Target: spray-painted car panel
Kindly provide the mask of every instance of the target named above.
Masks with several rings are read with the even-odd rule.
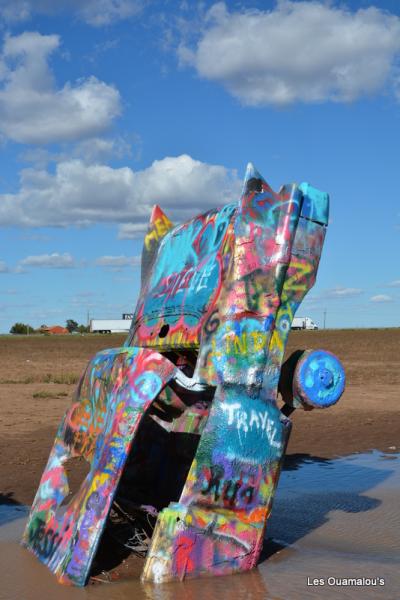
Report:
[[[142,290],[125,348],[99,353],[88,367],[75,402],[62,423],[36,497],[23,541],[63,582],[82,586],[87,580],[96,550],[112,504],[122,492],[138,505],[137,485],[142,474],[140,452],[153,455],[163,440],[183,438],[183,451],[170,466],[159,449],[157,461],[146,463],[146,484],[140,493],[140,504],[151,504],[159,513],[143,573],[143,579],[158,582],[206,574],[223,574],[250,569],[257,564],[291,426],[289,411],[278,407],[278,388],[285,391],[285,405],[299,406],[307,403],[306,385],[301,390],[302,403],[280,379],[283,356],[293,316],[316,276],[328,219],[328,196],[308,184],[284,186],[279,193],[274,193],[262,177],[249,165],[240,202],[209,212],[175,228],[158,206],[154,208],[142,255]],[[64,510],[60,505],[68,490],[63,464],[67,457],[82,455],[91,465],[90,473],[75,497]],[[329,389],[329,405],[338,400],[344,384],[344,374],[339,363],[323,362],[324,379],[315,378],[311,406],[324,406],[315,401],[319,385]],[[153,439],[148,435],[139,453],[131,444],[146,413]],[[160,489],[160,482],[166,473],[180,484]],[[334,378],[324,371],[336,368]],[[307,368],[315,371],[312,359]]]
[[[79,385],[75,401],[61,423],[35,498],[23,539],[23,544],[33,551],[57,576],[60,582],[84,586],[112,501],[113,497],[135,434],[142,418],[151,403],[174,374],[177,368],[169,361],[152,349],[121,348],[98,353],[90,363]],[[67,459],[82,455],[90,464],[90,471],[78,492],[64,508],[61,503],[68,495],[68,484],[64,466]]]

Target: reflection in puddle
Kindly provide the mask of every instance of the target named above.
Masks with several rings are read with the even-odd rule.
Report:
[[[1,577],[0,600],[48,600],[101,599],[126,600],[134,598],[140,600],[254,600],[353,599],[373,599],[398,600],[400,584],[400,564],[398,507],[400,503],[400,455],[373,452],[332,460],[304,455],[291,455],[287,457],[271,516],[267,528],[267,538],[259,568],[249,573],[227,577],[207,578],[157,586],[148,584],[142,585],[137,579],[91,586],[81,589],[61,587],[45,567],[18,544],[27,515],[27,508],[12,502],[11,498],[0,496],[0,569]],[[343,585],[344,578],[377,581],[384,578],[385,586]],[[308,585],[316,579],[320,585]]]

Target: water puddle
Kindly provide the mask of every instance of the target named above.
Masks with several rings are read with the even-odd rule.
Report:
[[[109,583],[78,589],[59,586],[50,572],[32,555],[19,545],[28,510],[25,506],[7,503],[6,497],[0,505],[0,600],[95,600],[99,599],[128,600],[214,600],[283,600],[324,599],[400,600],[400,520],[398,514],[400,503],[400,455],[375,452],[331,460],[305,455],[289,455],[283,470],[271,517],[267,526],[267,539],[259,568],[249,573],[160,585],[143,585],[137,580]]]

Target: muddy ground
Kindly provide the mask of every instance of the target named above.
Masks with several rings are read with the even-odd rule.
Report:
[[[75,385],[89,358],[101,349],[123,345],[124,335],[74,336],[56,336],[0,337],[0,502],[5,499],[26,504],[31,503],[53,442],[54,436],[62,415],[69,404]],[[291,332],[288,353],[300,348],[322,348],[332,351],[343,361],[347,375],[347,387],[341,401],[330,410],[296,411],[292,417],[294,425],[287,453],[291,456],[300,454],[326,458],[374,449],[397,451],[400,445],[400,328],[394,329],[303,331]]]

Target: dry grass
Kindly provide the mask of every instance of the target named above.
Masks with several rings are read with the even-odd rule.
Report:
[[[78,336],[72,335],[70,336],[0,336],[0,384],[16,384],[49,383],[75,385],[78,381],[89,359],[101,349],[116,347],[123,345],[126,336],[120,335],[94,335]]]
[[[66,392],[50,392],[42,390],[39,391],[34,393],[33,392],[32,396],[34,399],[41,398],[39,399],[54,398],[60,398],[67,397],[70,395]]]
[[[72,373],[61,373],[60,375],[48,373],[44,375],[39,374],[37,375],[31,375],[18,379],[14,379],[0,378],[0,384],[20,384],[43,383],[51,383],[67,385],[71,385],[76,384],[79,380],[79,375]]]
[[[17,384],[48,383],[76,385],[89,359],[100,350],[122,346],[125,340],[125,335],[114,334],[108,335],[63,336],[4,336],[0,338],[0,384]],[[291,331],[286,355],[297,349],[314,348],[321,348],[332,351],[340,358],[344,365],[348,382],[352,384],[365,384],[369,383],[400,386],[400,328],[386,329]]]

